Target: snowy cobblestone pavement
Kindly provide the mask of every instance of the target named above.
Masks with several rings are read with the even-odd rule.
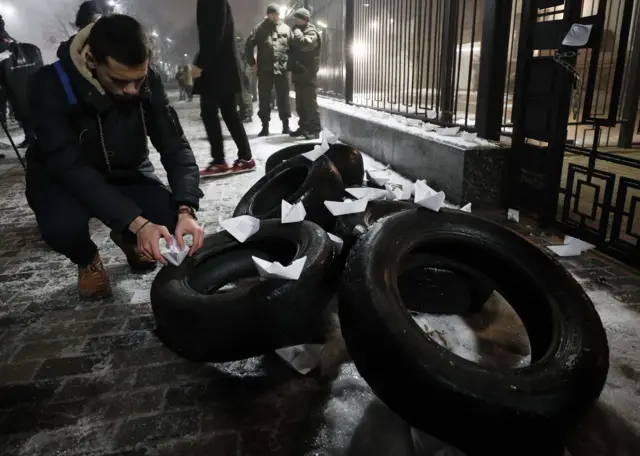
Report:
[[[337,367],[302,378],[274,357],[267,356],[234,363],[202,365],[185,362],[164,349],[152,333],[153,323],[149,301],[149,288],[155,274],[141,276],[129,274],[123,255],[108,239],[108,230],[98,222],[92,223],[92,232],[112,280],[115,296],[106,302],[82,303],[76,297],[76,270],[68,261],[49,250],[41,240],[33,216],[24,199],[24,174],[11,150],[2,148],[7,157],[0,161],[0,455],[32,456],[53,455],[297,456],[326,455],[371,456],[409,456],[406,426],[388,412],[380,414],[368,388],[350,363],[335,366],[343,354],[338,338],[323,364]],[[564,262],[594,299],[608,330],[612,354],[611,376],[600,407],[584,424],[572,455],[625,455],[625,448],[639,448],[640,420],[640,281],[638,274],[595,254]],[[200,216],[208,233],[214,233],[219,221],[230,216],[240,196],[262,175],[266,157],[293,139],[280,135],[257,139],[258,122],[247,125],[259,171],[202,182],[204,194]],[[201,166],[209,160],[208,146],[196,103],[181,103],[176,106]],[[523,223],[518,228],[538,243],[549,243],[549,236]],[[227,140],[227,160],[234,160],[235,146]],[[273,122],[272,131],[279,132],[278,121]]]

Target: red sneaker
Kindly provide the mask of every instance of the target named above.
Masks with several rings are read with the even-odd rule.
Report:
[[[226,163],[222,164],[217,164],[211,163],[208,167],[200,171],[200,176],[203,177],[219,176],[222,175],[227,174],[231,171],[230,167]]]
[[[232,173],[240,173],[244,172],[255,171],[256,167],[254,159],[246,160],[239,159],[235,161],[231,170]]]

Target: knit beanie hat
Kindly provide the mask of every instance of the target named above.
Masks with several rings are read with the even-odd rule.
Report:
[[[102,12],[94,0],[88,0],[81,4],[77,13],[75,24],[77,28],[83,28],[87,26],[91,21],[92,16],[96,15],[100,15]]]
[[[278,4],[274,3],[271,4],[267,6],[267,14],[278,13],[280,12],[280,8]]]
[[[308,21],[310,20],[310,11],[304,8],[300,8],[295,11],[294,16],[296,18],[302,19]]]

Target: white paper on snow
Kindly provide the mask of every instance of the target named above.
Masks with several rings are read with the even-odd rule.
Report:
[[[182,249],[179,247],[175,236],[172,236],[172,240],[171,245],[165,247],[165,249],[162,253],[163,257],[171,264],[175,266],[179,266],[184,260],[186,258],[190,248],[186,243]]]
[[[389,182],[385,184],[386,195],[388,199],[395,200],[409,200],[413,193],[413,188],[410,186],[406,186],[399,184]]]
[[[338,136],[333,133],[329,130],[329,129],[325,128],[322,131],[321,136],[323,140],[324,141],[325,141],[330,145],[336,144],[338,140]]]
[[[282,348],[275,351],[278,356],[279,356],[292,367],[301,374],[305,375],[317,367],[320,362],[323,345],[317,344],[305,344],[295,346]]]
[[[421,206],[436,212],[438,212],[442,206],[445,200],[445,195],[443,191],[438,192],[428,186],[424,180],[418,180],[414,185],[415,194],[414,201]]]
[[[460,129],[460,127],[449,127],[445,128],[441,128],[437,130],[436,129],[436,134],[443,136],[455,136],[459,133]]]
[[[583,46],[587,44],[590,36],[593,25],[591,24],[587,25],[581,24],[573,24],[570,29],[568,33],[563,40],[562,45],[569,46],[579,47]]]
[[[508,209],[507,215],[507,219],[508,221],[512,221],[518,223],[519,223],[519,211],[514,209]]]
[[[312,151],[306,153],[300,154],[311,161],[315,161],[326,153],[330,149],[329,143],[324,139],[321,144],[314,147]]]
[[[464,131],[461,134],[461,138],[467,141],[474,142],[477,140],[478,136],[478,134],[477,133],[473,133]]]
[[[247,215],[241,216],[221,221],[220,224],[225,230],[237,240],[242,243],[259,231],[260,225],[260,220],[254,217]]]
[[[266,279],[270,279],[274,278],[290,280],[298,280],[303,270],[307,258],[306,256],[294,261],[289,266],[284,266],[278,262],[271,262],[252,256],[252,258],[257,268],[260,277]]]
[[[368,202],[368,198],[363,198],[355,201],[346,201],[342,202],[332,201],[325,201],[324,203],[325,205],[332,215],[337,216],[358,213],[365,212]]]
[[[596,247],[591,244],[576,238],[570,236],[566,236],[562,245],[556,245],[548,246],[546,247],[557,255],[561,257],[565,257],[578,256],[587,251]]]
[[[335,252],[337,255],[341,253],[342,250],[344,245],[344,240],[339,237],[333,234],[329,233],[327,233],[329,237],[332,241],[334,245],[335,249]]]
[[[282,199],[281,208],[281,223],[285,224],[290,223],[295,223],[300,222],[304,220],[306,216],[306,211],[302,202],[298,202],[293,205]]]
[[[460,209],[461,211],[471,213],[472,211],[472,204],[470,203],[468,203]]]
[[[352,188],[347,188],[346,191],[353,196],[358,199],[368,198],[370,200],[375,200],[384,199],[387,195],[387,190],[368,187],[356,187]]]

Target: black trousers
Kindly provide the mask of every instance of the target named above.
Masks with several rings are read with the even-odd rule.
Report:
[[[26,183],[26,195],[28,203],[34,213],[43,238],[52,249],[68,258],[77,265],[86,265],[91,263],[98,249],[91,239],[88,225],[92,214],[71,195],[57,185],[41,175],[34,175],[27,172]],[[136,181],[122,185],[114,185],[118,190],[137,204],[143,212],[143,216],[153,223],[165,226],[172,234],[175,230],[177,219],[177,210],[170,191],[159,181],[141,175]],[[135,236],[127,230],[125,234],[130,242],[136,242]]]
[[[238,158],[244,160],[250,160],[252,156],[250,145],[244,126],[237,111],[237,102],[235,94],[231,93],[223,96],[220,100],[216,100],[211,97],[201,95],[200,99],[202,120],[211,146],[211,153],[213,164],[221,164],[225,163],[224,149],[222,128],[218,115],[219,111],[238,149]]]
[[[263,123],[268,123],[270,120],[273,91],[275,88],[276,102],[280,119],[284,121],[288,120],[291,116],[289,86],[289,82],[286,74],[276,75],[272,73],[258,73],[259,108],[258,116]]]

